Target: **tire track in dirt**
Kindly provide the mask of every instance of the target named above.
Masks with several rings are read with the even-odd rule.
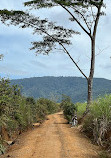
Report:
[[[70,154],[68,150],[64,150],[68,148],[65,146],[65,144],[64,140],[65,142],[64,138],[64,134],[61,129],[60,126],[60,124],[64,124],[67,123],[65,119],[65,122],[61,122],[63,123],[57,121],[57,119],[54,117],[54,118],[56,121],[54,123],[56,124],[57,132],[58,130],[59,137],[61,144],[61,158],[69,158],[70,156]],[[60,113],[60,115],[61,115],[61,114]]]

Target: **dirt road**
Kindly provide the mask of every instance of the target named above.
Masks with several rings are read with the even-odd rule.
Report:
[[[49,120],[46,120],[40,127],[33,130],[25,133],[21,135],[17,143],[12,146],[9,152],[5,155],[0,158],[4,158],[8,157],[15,158],[98,158],[98,153],[97,155],[98,149],[99,148],[91,144],[89,140],[79,132],[77,128],[70,128],[70,125],[67,124],[66,121],[63,116],[62,113],[58,113],[49,116]]]

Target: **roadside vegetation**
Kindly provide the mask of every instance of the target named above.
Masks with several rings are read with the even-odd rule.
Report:
[[[67,122],[71,122],[72,117],[76,112],[77,109],[75,105],[71,100],[70,97],[69,97],[65,95],[63,95],[61,105],[60,106],[63,111],[65,118],[69,121]]]
[[[111,95],[106,95],[103,97],[99,97],[97,100],[93,101],[90,107],[89,112],[82,120],[82,130],[93,142],[94,143],[100,146],[101,146],[108,151],[111,151]],[[78,118],[78,122],[83,116],[84,112],[85,112],[87,103],[79,103],[73,104],[70,99],[69,97],[65,97],[62,101],[61,106],[62,106],[65,117],[68,121],[69,123],[71,120],[71,118],[75,113],[76,112]],[[105,153],[101,153],[100,156],[103,155],[105,156],[107,152],[103,152]]]
[[[39,122],[43,122],[43,120],[45,120],[48,114],[54,113],[58,111],[60,106],[53,101],[43,98],[36,100],[33,98],[29,97],[25,97],[21,95],[20,89],[17,85],[11,86],[9,80],[5,79],[0,79],[0,154],[4,153],[5,151],[5,147],[7,143],[7,141],[12,140],[13,140],[20,134],[33,126],[33,123]]]
[[[111,150],[111,95],[107,95],[105,96],[101,98],[101,97],[94,101],[91,106],[90,109],[90,111],[86,118],[85,117],[83,128],[84,132],[92,139],[94,143],[96,143],[101,146],[106,147],[107,147],[108,150]]]

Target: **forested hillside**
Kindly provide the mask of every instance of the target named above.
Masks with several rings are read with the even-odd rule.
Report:
[[[83,102],[87,100],[87,84],[85,79],[80,77],[36,77],[32,78],[28,78],[15,80],[11,80],[11,84],[17,84],[20,86],[22,86],[22,94],[24,94],[26,96],[32,96],[35,98],[43,97],[46,98],[54,99],[57,101],[61,101],[62,94],[64,94],[69,96],[72,98],[73,102]],[[93,94],[94,98],[97,98],[99,95],[102,96],[107,93],[107,94],[111,93],[111,80],[104,79],[100,78],[95,78],[94,81]]]

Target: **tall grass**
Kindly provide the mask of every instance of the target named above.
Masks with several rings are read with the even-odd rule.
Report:
[[[86,107],[87,103],[76,103],[75,105],[77,109],[77,115],[78,119],[82,118],[83,117],[83,113],[86,111]]]
[[[93,139],[93,141],[99,145],[102,145],[103,146],[107,144],[108,142],[109,144],[109,138],[107,138],[107,132],[108,134],[111,130],[111,95],[106,95],[106,96],[99,98],[98,99],[94,101],[90,107],[90,111],[86,118],[85,119],[84,123],[84,127],[83,127],[85,132],[89,134],[88,135]]]

